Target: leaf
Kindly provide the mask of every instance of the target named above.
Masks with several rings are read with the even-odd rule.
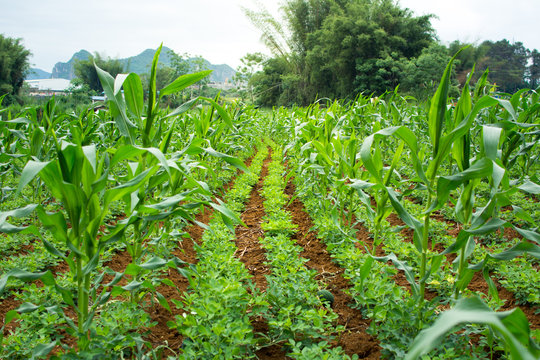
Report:
[[[526,180],[524,183],[519,186],[518,185],[518,189],[531,194],[539,195],[540,193],[540,185],[537,184],[529,180]]]
[[[407,360],[417,359],[422,355],[427,353],[436,346],[440,338],[456,326],[464,324],[483,324],[488,325],[501,334],[503,339],[509,348],[512,358],[517,359],[535,360],[539,354],[533,347],[523,343],[525,336],[530,333],[529,325],[525,316],[522,311],[518,308],[505,312],[496,313],[492,310],[477,297],[463,298],[458,301],[455,307],[441,314],[430,328],[422,330],[417,336],[413,342],[405,358]]]
[[[36,280],[41,278],[51,271],[39,273],[34,273],[23,270],[13,269],[0,278],[0,294],[3,292],[8,280],[12,278],[27,282]]]
[[[243,162],[237,158],[217,151],[210,147],[206,148],[201,148],[210,155],[219,158],[223,159],[224,161],[241,170],[246,172],[250,172],[249,171]]]
[[[449,176],[440,176],[437,183],[437,201],[433,203],[429,209],[424,212],[426,213],[430,213],[440,208],[445,205],[451,191],[463,184],[475,179],[479,179],[487,177],[493,173],[493,161],[487,158],[481,158],[481,159],[472,164],[469,168],[457,174]]]
[[[457,52],[450,60],[445,69],[436,92],[431,100],[428,115],[428,121],[429,133],[433,148],[433,158],[435,158],[439,151],[439,145],[442,134],[443,125],[445,123],[448,93],[450,85],[450,81],[452,66],[455,59],[466,47],[464,47]]]
[[[167,265],[167,261],[159,257],[153,257],[145,263],[138,265],[142,268],[148,270],[154,270],[162,267],[166,265]]]
[[[114,117],[115,122],[121,134],[128,139],[131,144],[135,143],[134,129],[137,127],[127,118],[125,103],[122,94],[115,92],[115,79],[108,73],[95,65],[97,73],[110,105],[114,104],[111,108],[111,114],[116,113]],[[125,74],[120,74],[118,78],[118,84],[125,78]]]
[[[171,83],[163,88],[160,92],[160,99],[164,96],[176,93],[197,82],[208,76],[213,70],[207,70],[201,72],[190,74],[181,75]]]
[[[46,167],[54,161],[40,162],[32,160],[29,160],[25,166],[21,175],[17,189],[16,195],[20,194],[23,188],[30,182]]]
[[[18,218],[22,218],[27,217],[35,210],[38,205],[32,204],[26,206],[22,208],[17,209],[3,212],[0,212],[0,232],[9,233],[20,232],[28,227],[17,227],[12,225],[7,222],[7,218],[11,217]]]
[[[419,291],[419,287],[415,280],[413,269],[404,262],[398,259],[394,253],[390,253],[392,254],[382,257],[376,257],[369,255],[379,262],[383,262],[392,261],[396,268],[405,272],[406,278],[411,286],[412,293],[414,297],[418,297],[420,292]]]
[[[227,111],[214,100],[210,98],[202,97],[200,98],[211,103],[214,108],[215,108],[222,119],[229,128],[231,128],[234,126],[231,118]]]
[[[134,73],[130,73],[124,81],[124,95],[126,103],[128,109],[136,118],[141,119],[143,114],[144,102],[143,89],[141,80],[138,74]]]
[[[245,227],[246,226],[242,221],[232,210],[228,209],[225,205],[221,200],[217,199],[219,203],[220,204],[218,204],[211,202],[210,205],[222,215],[224,222],[228,219],[230,224],[231,219],[235,224],[240,224]]]

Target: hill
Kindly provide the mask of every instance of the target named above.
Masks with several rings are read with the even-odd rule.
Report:
[[[47,79],[51,78],[51,73],[38,68],[31,68],[26,76],[25,80],[45,79]]]
[[[93,55],[86,50],[81,50],[72,56],[70,60],[66,62],[57,62],[53,68],[52,73],[48,73],[42,70],[31,68],[26,80],[42,78],[61,78],[71,80],[75,77],[74,70],[74,64],[76,60],[86,60]],[[147,49],[139,54],[128,58],[118,59],[124,66],[125,72],[134,72],[138,74],[148,73],[156,50],[154,49]],[[224,82],[228,79],[230,82],[236,71],[227,64],[213,64],[203,58],[206,69],[214,70],[210,77],[210,81],[215,82]],[[166,47],[163,47],[160,55],[160,59],[159,63],[166,66],[170,66],[171,62],[170,49]],[[196,58],[190,58],[189,61],[194,61]]]

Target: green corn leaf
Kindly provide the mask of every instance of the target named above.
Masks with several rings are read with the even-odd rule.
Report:
[[[234,127],[233,122],[228,112],[221,106],[217,103],[217,96],[215,100],[210,98],[203,97],[199,98],[202,99],[211,103],[221,117],[222,119],[229,128],[230,128]]]
[[[144,146],[150,146],[150,134],[155,116],[154,112],[156,104],[156,98],[157,94],[156,85],[156,78],[158,61],[162,48],[163,44],[160,44],[154,55],[151,68],[151,72],[149,82],[147,114],[143,132],[142,133]]]
[[[161,293],[157,292],[155,294],[158,300],[158,301],[162,307],[169,311],[169,313],[172,313],[172,311],[169,304],[167,300]]]
[[[17,189],[16,194],[19,194],[26,185],[30,182],[46,167],[54,161],[41,162],[30,160],[25,166],[21,175]]]
[[[433,158],[436,158],[439,152],[439,146],[443,128],[446,117],[447,102],[452,66],[455,59],[464,48],[462,48],[453,56],[447,65],[435,94],[431,100],[428,116],[428,125],[430,138],[433,146]]]
[[[459,186],[472,180],[487,177],[493,173],[493,162],[486,158],[482,158],[473,164],[467,169],[457,174],[450,176],[440,176],[437,183],[437,201],[433,203],[429,209],[425,211],[426,214],[434,211],[445,205],[451,191],[455,189]]]
[[[10,278],[14,278],[25,282],[34,281],[43,277],[48,273],[53,274],[49,271],[40,273],[34,273],[23,270],[14,269],[4,274],[0,279],[0,294],[3,292],[7,283]]]
[[[418,297],[420,290],[418,285],[415,280],[414,270],[404,262],[398,259],[394,253],[390,253],[392,254],[382,257],[374,257],[370,255],[372,257],[376,260],[383,263],[391,261],[398,270],[404,271],[406,278],[411,286],[412,294],[414,297]]]
[[[421,355],[426,354],[437,345],[439,339],[456,326],[464,324],[484,324],[490,326],[500,334],[510,350],[510,353],[513,359],[533,360],[538,358],[539,353],[530,343],[529,335],[530,329],[526,317],[519,308],[504,312],[497,313],[492,310],[477,297],[460,299],[457,303],[455,307],[442,313],[431,327],[421,331],[412,344],[405,358],[407,360],[418,359]]]
[[[187,74],[179,76],[178,78],[161,90],[160,95],[160,99],[164,96],[176,93],[201,80],[211,74],[212,70],[208,70],[200,72],[191,74]]]
[[[165,260],[159,257],[152,257],[152,258],[144,263],[139,265],[142,268],[148,270],[155,270],[161,268],[169,263]]]
[[[246,227],[246,226],[242,221],[235,213],[225,206],[225,205],[221,200],[217,199],[218,200],[218,204],[214,203],[210,203],[210,206],[216,210],[221,214],[224,221],[228,221],[229,225],[238,224],[242,225],[242,226]]]
[[[518,188],[519,189],[523,191],[528,193],[537,195],[540,194],[540,185],[537,184],[529,180],[526,180],[523,184],[519,185]]]
[[[422,244],[421,239],[423,232],[424,224],[417,219],[407,211],[398,198],[396,194],[392,188],[387,187],[387,192],[389,196],[389,199],[396,212],[405,224],[414,230],[413,238],[414,244],[416,248],[419,252],[422,252]]]
[[[19,218],[24,218],[29,216],[39,205],[32,204],[26,206],[22,208],[17,209],[3,212],[0,212],[0,232],[9,233],[13,233],[22,231],[28,228],[26,227],[18,227],[11,224],[7,222],[8,217]]]
[[[487,126],[483,125],[482,128],[483,134],[482,138],[483,142],[485,156],[490,159],[494,161],[497,159],[498,155],[499,142],[501,137],[502,129],[497,127]]]
[[[248,172],[250,172],[249,171],[243,162],[236,157],[231,156],[217,151],[210,147],[206,148],[202,148],[202,150],[212,156],[223,159],[224,161],[237,168],[243,171]]]
[[[143,112],[144,108],[144,94],[141,80],[139,76],[135,73],[130,73],[125,79],[123,83],[125,100],[128,110],[138,119],[142,119]]]
[[[485,96],[478,101],[470,112],[461,123],[456,126],[452,131],[441,139],[440,145],[440,149],[437,155],[428,167],[427,174],[428,178],[435,179],[435,175],[436,175],[440,165],[445,161],[452,148],[454,142],[461,137],[466,135],[473,124],[477,114],[484,108],[492,106],[496,104],[496,100],[490,96]]]

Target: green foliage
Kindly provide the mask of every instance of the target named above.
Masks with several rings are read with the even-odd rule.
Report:
[[[534,343],[530,337],[530,329],[526,318],[522,311],[518,309],[500,313],[494,312],[478,298],[464,298],[457,303],[453,308],[441,314],[433,326],[421,332],[417,337],[405,359],[416,359],[419,355],[424,354],[432,349],[438,339],[458,325],[466,323],[476,323],[489,325],[502,338],[508,349],[510,354],[513,359],[537,359],[540,354],[540,349]]]
[[[23,84],[24,79],[29,68],[29,59],[31,52],[24,47],[21,42],[21,39],[9,38],[0,33],[0,97],[4,95],[8,95],[7,99],[4,99],[4,103],[7,104],[11,103],[15,99],[14,96],[18,94]]]
[[[402,80],[402,74],[410,60],[420,55],[422,50],[433,42],[433,32],[430,22],[430,16],[414,17],[409,10],[401,8],[391,0],[379,1],[368,1],[360,0],[348,2],[325,0],[299,0],[287,2],[284,7],[285,17],[285,25],[291,34],[289,38],[285,37],[286,46],[276,46],[281,50],[276,53],[276,59],[282,59],[286,65],[279,77],[281,81],[267,80],[267,66],[272,75],[272,63],[266,62],[260,81],[268,83],[260,91],[270,91],[272,86],[281,85],[279,102],[272,105],[287,105],[291,103],[306,104],[322,97],[352,99],[358,93],[383,93],[396,87]],[[263,10],[254,17],[255,12],[250,13],[250,18],[258,27],[266,38],[276,39],[282,33],[270,30],[276,28],[276,20],[267,16]],[[270,42],[269,46],[276,49],[275,42]],[[261,103],[269,104],[266,100]]]
[[[74,65],[75,76],[80,79],[82,83],[87,85],[90,89],[100,93],[104,90],[99,78],[95,67],[96,65],[102,69],[110,73],[113,77],[123,72],[124,71],[124,67],[119,60],[104,58],[97,52],[94,56],[92,56],[86,60],[77,60]]]

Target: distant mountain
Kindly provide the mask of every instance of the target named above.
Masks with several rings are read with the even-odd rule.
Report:
[[[48,79],[51,78],[51,73],[50,73],[38,68],[30,68],[30,69],[25,79],[28,80],[44,79]]]
[[[75,77],[74,70],[74,65],[75,61],[80,60],[86,60],[92,56],[91,53],[85,50],[80,50],[79,52],[75,53],[72,57],[67,63],[59,62],[56,63],[53,68],[51,78],[61,78],[71,80]]]
[[[47,76],[42,78],[62,78],[70,80],[75,77],[74,70],[74,64],[76,60],[86,60],[93,55],[85,50],[81,50],[73,55],[71,59],[67,62],[59,62],[55,64],[51,74],[38,69],[30,69],[33,70],[39,70],[36,75],[32,71],[27,78],[27,80],[39,78],[34,76]],[[124,66],[126,72],[133,72],[140,74],[149,73],[152,61],[156,50],[152,49],[148,49],[137,55],[122,59],[118,59]],[[228,79],[229,83],[236,72],[230,65],[223,64],[215,65],[203,59],[206,68],[213,71],[210,77],[210,81],[215,82],[224,82]],[[159,60],[159,64],[167,66],[171,66],[171,58],[170,53],[171,49],[163,46]],[[190,62],[196,58],[189,58]]]

